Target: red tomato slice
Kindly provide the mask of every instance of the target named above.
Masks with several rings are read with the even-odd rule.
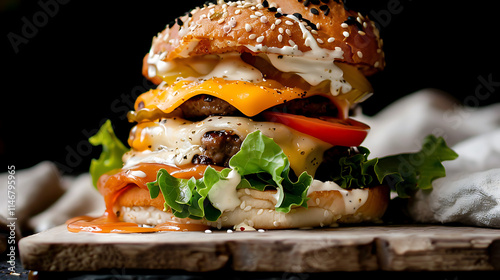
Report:
[[[298,131],[309,135],[331,144],[341,146],[359,146],[366,137],[371,127],[365,124],[352,119],[347,119],[343,120],[331,117],[321,117],[321,119],[302,116],[278,112],[267,111],[262,113],[267,121],[280,123],[288,126]]]

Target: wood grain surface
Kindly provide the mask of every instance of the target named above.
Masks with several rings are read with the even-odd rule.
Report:
[[[179,269],[189,271],[212,271],[224,268],[240,271],[326,272],[331,271],[359,271],[382,270],[391,271],[414,270],[446,271],[467,270],[500,270],[500,230],[484,228],[428,225],[365,226],[330,228],[303,230],[268,230],[264,232],[238,232],[228,233],[224,230],[209,233],[199,232],[168,232],[140,234],[69,233],[64,225],[24,238],[20,242],[20,252],[23,265],[26,269],[42,271],[94,271],[100,269],[120,268],[135,269]]]

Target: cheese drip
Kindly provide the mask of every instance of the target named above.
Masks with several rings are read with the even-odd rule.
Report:
[[[289,159],[291,168],[299,175],[305,171],[314,176],[317,168],[322,161],[324,152],[333,146],[315,138],[296,131],[284,125],[270,122],[256,122],[244,117],[208,117],[202,121],[193,122],[178,118],[165,118],[155,122],[145,122],[137,125],[131,130],[129,141],[132,150],[124,156],[125,169],[140,163],[159,163],[177,166],[182,166],[190,163],[195,155],[202,154],[201,139],[206,132],[213,131],[230,131],[239,136],[242,140],[251,132],[259,130],[265,135],[273,139],[283,150]]]

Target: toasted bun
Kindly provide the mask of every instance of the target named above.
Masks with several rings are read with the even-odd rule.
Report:
[[[373,22],[366,17],[356,12],[346,9],[341,1],[330,1],[326,3],[314,4],[309,1],[281,0],[257,1],[240,1],[202,7],[193,10],[182,17],[178,18],[154,39],[151,51],[147,56],[161,54],[161,59],[165,61],[182,58],[210,54],[217,54],[229,52],[271,53],[290,54],[301,56],[308,56],[315,59],[329,59],[354,65],[366,75],[370,75],[384,68],[384,54],[382,50],[382,41]],[[144,59],[143,73],[147,78],[155,79],[147,75],[147,59]]]
[[[246,189],[238,189],[238,195],[241,201],[241,205],[233,210],[224,212],[217,222],[201,221],[213,227],[226,228],[241,225],[249,226],[258,229],[279,229],[309,227],[326,226],[336,225],[338,223],[357,223],[367,221],[379,221],[387,208],[389,197],[389,187],[381,185],[361,191],[368,192],[366,199],[359,208],[352,211],[343,196],[351,194],[351,198],[357,197],[351,191],[347,191],[343,194],[335,190],[310,192],[307,208],[299,207],[292,209],[289,213],[277,212],[274,207],[276,201],[274,197],[275,191],[261,191]],[[147,190],[137,187],[129,189],[119,197],[115,206],[115,211],[119,211],[119,218],[124,221],[142,224],[157,225],[174,219],[181,223],[199,223],[200,221],[185,219],[177,219],[169,212],[162,211],[164,203],[162,195],[152,200]]]

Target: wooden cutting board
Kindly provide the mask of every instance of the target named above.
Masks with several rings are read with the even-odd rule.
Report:
[[[393,271],[408,270],[500,270],[500,230],[496,229],[426,225],[403,226],[363,226],[300,230],[268,230],[264,232],[238,232],[228,233],[224,230],[209,233],[199,232],[169,232],[136,234],[69,233],[63,225],[41,233],[23,238],[20,242],[20,253],[23,266],[27,269],[42,271],[94,271],[100,269],[122,268],[133,269],[179,269],[189,271],[210,271],[226,268],[242,271],[266,271],[307,272],[383,270]]]

